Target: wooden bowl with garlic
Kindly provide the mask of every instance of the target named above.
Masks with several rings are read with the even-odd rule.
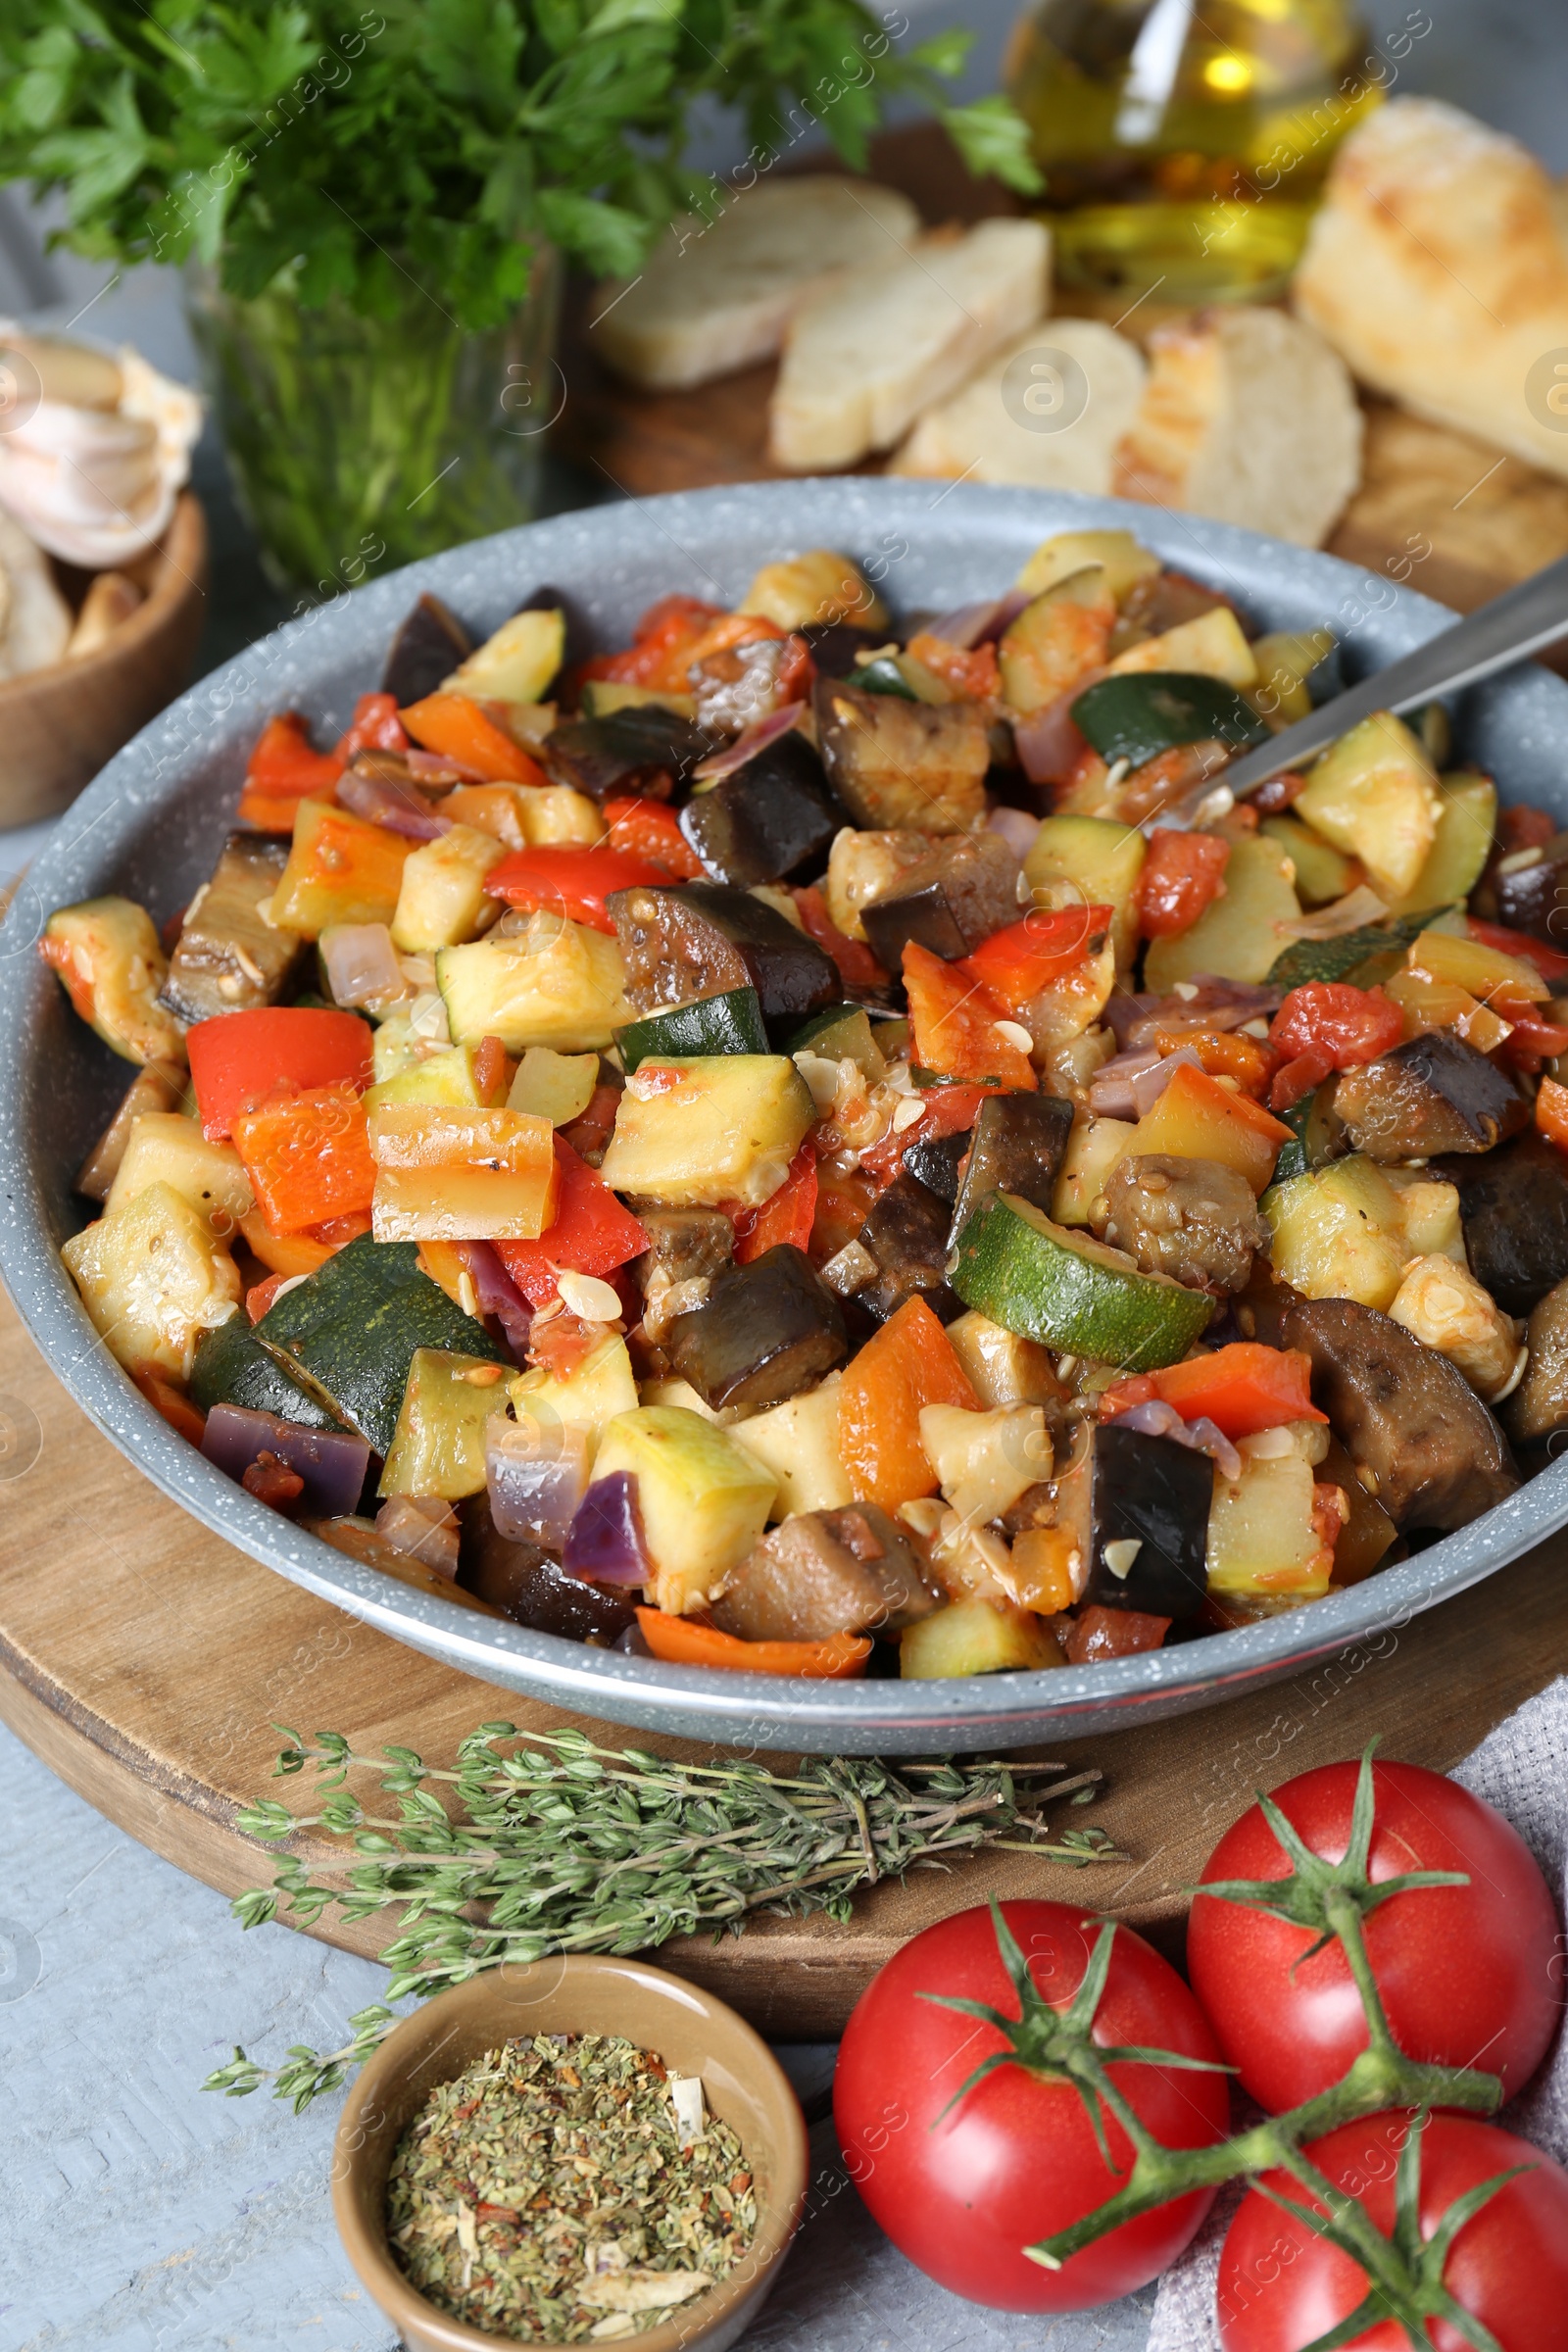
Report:
[[[64,810],[112,756],[179,692],[189,678],[206,612],[207,533],[201,506],[184,486],[201,418],[200,402],[128,350],[115,356],[89,345],[12,329],[0,322],[0,830],[34,822]]]

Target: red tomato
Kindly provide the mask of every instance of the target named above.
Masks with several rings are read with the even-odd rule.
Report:
[[[1218,835],[1163,828],[1154,833],[1134,893],[1141,933],[1149,937],[1172,936],[1188,930],[1212,902],[1225,893],[1224,874],[1230,857],[1231,843]]]
[[[1378,986],[1367,991],[1343,982],[1308,982],[1288,992],[1268,1031],[1270,1043],[1288,1058],[1274,1079],[1269,1102],[1276,1110],[1287,1107],[1323,1081],[1332,1070],[1346,1071],[1369,1062],[1399,1043],[1404,1031],[1402,1010]]]
[[[1556,1917],[1550,1892],[1530,1851],[1506,1820],[1449,1779],[1412,1765],[1379,1762],[1373,1770],[1375,1812],[1367,1868],[1372,1885],[1415,1871],[1463,1872],[1470,1884],[1409,1889],[1387,1898],[1363,1920],[1366,1949],[1395,2039],[1409,2057],[1432,2064],[1479,2068],[1500,2076],[1510,2096],[1535,2073],[1560,2015]],[[1199,1894],[1193,1903],[1187,1948],[1190,1979],[1246,2088],[1267,2110],[1281,2112],[1332,2086],[1368,2042],[1363,2008],[1339,1942],[1303,1959],[1318,1934],[1253,1907]],[[1346,1857],[1359,1768],[1346,1761],[1307,1772],[1273,1791],[1274,1800],[1311,1850],[1332,1863]],[[1205,1866],[1201,1882],[1283,1880],[1292,1866],[1259,1806],[1253,1805],[1220,1841]]]
[[[609,828],[606,847],[665,868],[673,879],[699,879],[704,874],[702,863],[680,830],[678,817],[672,809],[653,800],[620,796],[605,802],[602,812]]]
[[[1158,2275],[1190,2241],[1210,2206],[1211,2191],[1194,2192],[1118,2229],[1052,2272],[1027,2258],[1024,2248],[1079,2220],[1122,2184],[1102,2156],[1085,2103],[1068,2082],[1017,2065],[1003,2065],[948,2105],[984,2059],[1008,2047],[1001,2032],[920,1996],[980,2000],[1011,2018],[1019,2009],[987,1909],[959,1912],[910,1940],[881,1971],[854,2010],[841,2046],[834,2085],[835,2118],[848,2168],[872,2215],[911,2262],[948,2288],[993,2308],[1037,2313],[1084,2309],[1133,2290]],[[1176,1972],[1138,1936],[1118,1926],[1092,2037],[1097,2046],[1150,2046],[1211,2062],[1217,2054],[1208,2023]],[[1211,2146],[1228,2129],[1228,2091],[1223,2074],[1118,2063],[1110,2073],[1147,2126],[1170,2147]],[[1051,2008],[1065,2010],[1081,1984],[1099,1927],[1077,1905],[1022,1900],[1002,1906],[1007,1927],[1027,1957],[1031,1980]],[[1124,2176],[1133,2152],[1118,2124],[1104,2118],[1113,2162]]]
[[[372,1078],[372,1030],[356,1012],[297,1006],[256,1008],[220,1015],[195,1025],[187,1035],[190,1070],[205,1136],[214,1142],[229,1137],[235,1116],[282,1090],[304,1091],[346,1085],[363,1091]]]
[[[1520,2165],[1532,2168],[1505,2184],[1457,2233],[1442,2269],[1442,2283],[1461,2308],[1491,2330],[1503,2352],[1563,2352],[1568,2345],[1568,2176],[1531,2143],[1465,2115],[1434,2114],[1421,2135],[1418,2205],[1421,2240],[1430,2241],[1447,2210],[1471,2190]],[[1242,2204],[1224,2241],[1216,2305],[1224,2352],[1299,2352],[1353,2314],[1368,2292],[1367,2273],[1305,2219],[1284,2212],[1254,2187]],[[1412,2119],[1389,2112],[1342,2127],[1304,2151],[1334,2185],[1353,2196],[1386,2237],[1395,2230],[1396,2162]],[[1364,2352],[1406,2352],[1410,2339],[1401,2324],[1385,2319],[1349,2339]],[[1467,2352],[1469,2340],[1440,2317],[1425,2331],[1437,2352]],[[1284,2172],[1265,2176],[1268,2187],[1320,2214],[1322,2206]]]

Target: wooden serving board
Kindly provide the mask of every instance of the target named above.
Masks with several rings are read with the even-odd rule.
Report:
[[[1329,552],[1467,612],[1568,552],[1568,484],[1464,435],[1425,422],[1368,395],[1362,482],[1327,544]],[[647,394],[627,384],[603,363],[592,328],[603,299],[578,286],[565,307],[562,358],[568,391],[555,445],[601,483],[639,496],[750,480],[788,478],[766,457],[767,406],[776,371],[772,364],[756,367],[683,394]],[[939,125],[923,123],[891,132],[872,143],[870,173],[907,195],[932,226],[1017,212],[1020,204],[1000,182],[972,178]],[[1126,323],[1128,334],[1145,334],[1162,314],[1147,301]],[[1568,651],[1546,656],[1555,667],[1568,665]],[[1054,306],[1059,315],[1076,306],[1064,295]],[[855,470],[880,472],[880,460]]]
[[[234,1828],[235,1810],[258,1794],[279,1795],[298,1813],[316,1809],[309,1782],[270,1780],[278,1723],[347,1734],[362,1752],[394,1741],[445,1765],[467,1731],[497,1717],[537,1729],[577,1719],[433,1663],[251,1561],[166,1500],[87,1421],[48,1371],[0,1293],[0,1716],[69,1784],[138,1840],[228,1894],[270,1881],[273,1853]],[[1111,1913],[1179,1947],[1186,1895],[1209,1848],[1260,1786],[1358,1749],[1376,1733],[1388,1753],[1445,1769],[1466,1753],[1496,1721],[1568,1666],[1568,1539],[1558,1539],[1470,1592],[1289,1682],[1173,1721],[1059,1746],[1064,1762],[1104,1772],[1103,1798],[1063,1822],[1102,1824],[1127,1859],[1077,1873],[1027,1854],[997,1854],[868,1892],[851,1922],[760,1920],[740,1937],[667,1944],[661,1959],[719,1992],[775,2037],[833,2036],[873,1972],[915,1931],[987,1893],[1050,1895]],[[345,1932],[323,1922],[322,1938],[371,1956],[394,1933],[389,1920]],[[611,1727],[597,1736],[692,1756],[714,1752]],[[307,1834],[298,1849],[319,1861],[331,1845]]]

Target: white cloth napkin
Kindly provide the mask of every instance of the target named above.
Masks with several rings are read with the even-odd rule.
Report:
[[[1560,1912],[1568,1900],[1564,1867],[1568,1854],[1568,1679],[1559,1679],[1499,1725],[1450,1777],[1504,1815],[1528,1844],[1557,1894]],[[1160,2279],[1147,2352],[1221,2352],[1214,2312],[1220,2250],[1244,2189],[1236,2184],[1220,2192],[1205,2226],[1182,2259]],[[1568,2036],[1561,2034],[1533,2083],[1500,2113],[1497,2122],[1534,2142],[1559,2163],[1568,2164]]]

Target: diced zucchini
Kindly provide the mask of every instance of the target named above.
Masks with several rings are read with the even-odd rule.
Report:
[[[1321,628],[1305,632],[1274,632],[1253,640],[1251,651],[1258,674],[1256,684],[1248,691],[1247,699],[1259,713],[1283,725],[1307,717],[1314,705],[1305,681],[1334,649],[1335,640],[1331,631]]]
[[[1103,1190],[1113,1168],[1126,1152],[1136,1129],[1134,1123],[1091,1115],[1075,1124],[1069,1136],[1053,1201],[1053,1220],[1064,1226],[1082,1227],[1090,1224],[1093,1202]]]
[[[1288,942],[1280,926],[1298,920],[1300,912],[1287,854],[1277,841],[1261,834],[1234,842],[1225,872],[1225,895],[1213,902],[1187,931],[1152,940],[1145,960],[1145,985],[1152,993],[1164,993],[1197,974],[1207,974],[1251,984],[1263,982]]]
[[[376,1169],[371,1225],[377,1243],[466,1240],[537,1240],[554,1219],[559,1196],[559,1169],[549,1121],[506,1108],[470,1108],[422,1103],[383,1102],[368,1115],[369,1146]]]
[[[612,1419],[637,1409],[641,1400],[624,1337],[609,1336],[565,1377],[537,1368],[520,1376],[514,1390],[514,1408],[519,1422],[530,1422],[542,1432],[558,1425],[588,1431],[596,1442]]]
[[[457,822],[490,834],[513,852],[542,844],[580,843],[589,845],[605,836],[606,824],[594,803],[568,786],[531,786],[503,783],[466,785],[456,788],[443,803],[444,811]]]
[[[1018,1403],[980,1412],[948,1404],[926,1405],[919,1412],[920,1445],[939,1481],[943,1495],[962,1520],[971,1525],[985,1525],[1010,1508],[1029,1488],[1050,1478],[1054,1457],[1041,1404]]]
[[[1141,546],[1130,532],[1115,530],[1077,530],[1058,533],[1044,541],[1027,562],[1014,584],[1017,589],[1036,597],[1091,564],[1102,567],[1107,589],[1118,605],[1138,580],[1155,575],[1161,568],[1160,558]]]
[[[1401,957],[1405,948],[1433,918],[1419,914],[1401,916],[1385,924],[1368,925],[1324,941],[1301,940],[1293,943],[1278,956],[1267,976],[1270,985],[1286,990],[1316,980],[1339,980],[1355,976],[1355,985],[1371,985],[1370,978],[1362,981],[1357,968],[1393,950]]]
[[[241,1279],[227,1249],[216,1239],[202,1215],[170,1183],[157,1181],[112,1215],[106,1215],[67,1241],[61,1251],[94,1326],[117,1360],[129,1369],[145,1364],[187,1381],[201,1336],[236,1311],[242,1293]]]
[[[530,1047],[522,1054],[508,1097],[507,1107],[546,1118],[557,1128],[572,1123],[587,1108],[598,1081],[599,1056],[595,1054],[564,1055],[548,1047]]]
[[[440,691],[510,703],[538,704],[562,665],[565,640],[564,614],[559,607],[516,612],[462,662],[458,669],[445,680]]]
[[[253,1188],[233,1145],[208,1141],[198,1121],[173,1112],[148,1112],[136,1119],[106,1203],[108,1213],[121,1209],[155,1183],[166,1182],[194,1207],[210,1228],[228,1234],[254,1205]]]
[[[1135,1128],[1126,1146],[1129,1156],[1162,1154],[1217,1161],[1243,1177],[1257,1196],[1269,1185],[1281,1148],[1289,1140],[1285,1125],[1249,1098],[1225,1088],[1206,1074],[1188,1065],[1181,1067]]]
[[[1267,1453],[1254,1452],[1255,1440],[1241,1442],[1242,1475],[1235,1482],[1216,1474],[1207,1533],[1206,1573],[1209,1590],[1225,1594],[1289,1595],[1302,1599],[1320,1597],[1327,1589],[1333,1567],[1333,1552],[1313,1524],[1314,1467],[1310,1454],[1326,1451],[1326,1433],[1314,1423],[1318,1446],[1281,1449],[1290,1428],[1266,1432]]]
[[[439,1496],[454,1501],[480,1492],[486,1484],[485,1424],[492,1414],[503,1412],[515,1384],[493,1359],[420,1348],[412,1358],[393,1440],[378,1489],[380,1495],[407,1494]]]
[[[1046,1350],[1037,1343],[1013,1333],[972,1309],[947,1327],[947,1338],[983,1406],[995,1408],[1017,1403],[1046,1404],[1060,1400],[1064,1393]]]
[[[1309,907],[1329,904],[1345,896],[1353,885],[1358,869],[1356,861],[1342,853],[1291,813],[1285,812],[1264,816],[1259,830],[1277,842],[1290,858],[1295,867],[1295,887],[1302,905]]]
[[[375,1026],[372,1042],[372,1065],[374,1082],[380,1085],[414,1067],[425,1056],[425,1043],[414,1029],[408,1015],[399,1013]]]
[[[862,1007],[843,1003],[812,1016],[787,1038],[784,1050],[792,1056],[805,1051],[832,1061],[851,1059],[870,1083],[878,1083],[886,1074],[887,1062],[875,1039],[869,1016]]]
[[[757,1205],[778,1189],[815,1115],[811,1095],[790,1058],[780,1055],[730,1054],[719,1056],[664,1061],[628,1079],[601,1172],[613,1190],[672,1206],[713,1206],[730,1200]]]
[[[1440,804],[1435,840],[1410,894],[1395,909],[1401,914],[1463,904],[1475,886],[1490,857],[1495,829],[1497,799],[1495,784],[1485,774],[1456,772],[1439,779]]]
[[[667,1407],[640,1407],[614,1418],[603,1433],[595,1462],[596,1480],[623,1470],[634,1478],[644,1537],[654,1573],[651,1595],[658,1608],[674,1615],[700,1610],[720,1596],[731,1574],[745,1559],[765,1529],[776,1487],[775,1476],[726,1433],[693,1413]]]
[[[856,1497],[838,1452],[838,1418],[841,1376],[833,1373],[817,1387],[737,1424],[729,1434],[748,1451],[754,1454],[777,1480],[777,1493],[771,1515],[781,1519],[799,1513],[847,1507]]]
[[[530,1045],[547,1045],[564,1053],[600,1050],[611,1044],[615,1030],[636,1017],[624,991],[624,966],[615,940],[543,908],[533,915],[523,933],[447,949],[436,955],[436,976],[454,1041],[465,1042],[496,1034],[510,1053],[520,1054]]]
[[[187,1059],[183,1029],[156,1001],[170,969],[155,927],[145,908],[122,897],[105,897],[57,909],[48,919],[40,946],[44,957],[60,978],[75,1010],[120,1056],[137,1064],[161,1059],[181,1064]]]
[[[1115,912],[1112,928],[1118,967],[1126,971],[1136,956],[1138,932],[1134,895],[1147,854],[1146,838],[1136,826],[1090,816],[1060,814],[1045,817],[1023,861],[1023,874],[1037,905],[1064,904],[1080,892],[1084,905],[1109,905]]]
[[[727,1054],[765,1055],[768,1052],[767,1034],[755,987],[747,985],[650,1013],[617,1030],[614,1039],[628,1076],[646,1059],[668,1060],[674,1057],[702,1058]]]
[[[677,1378],[656,1378],[640,1382],[638,1392],[639,1403],[650,1406],[662,1405],[693,1411],[711,1423],[718,1425],[719,1416],[688,1382]]]
[[[1380,711],[1357,724],[1311,765],[1305,786],[1294,805],[1297,814],[1337,847],[1361,859],[1375,888],[1391,904],[1413,892],[1436,841],[1441,805],[1436,771],[1423,746],[1399,718]]]
[[[1177,674],[1161,670],[1100,677],[1073,700],[1069,714],[1088,742],[1108,763],[1125,760],[1135,768],[1179,746],[1216,741],[1230,746],[1233,754],[1264,738],[1268,729],[1231,684],[1200,673]]]
[[[849,619],[869,630],[887,625],[887,611],[854,561],[832,550],[818,549],[764,564],[756,574],[736,611],[772,619],[777,626],[789,631]]]
[[[483,878],[507,853],[495,835],[458,822],[447,833],[415,849],[404,863],[398,902],[390,928],[395,946],[406,953],[431,953],[471,940],[499,910],[498,902],[484,895]]]
[[[1213,678],[1242,690],[1256,683],[1257,666],[1253,651],[1242,631],[1235,613],[1227,607],[1218,607],[1135,646],[1116,657],[1109,664],[1110,675],[1125,675],[1155,671],[1191,674]]]
[[[331,804],[306,798],[296,813],[291,849],[283,874],[267,906],[267,918],[276,927],[313,939],[336,924],[391,923],[398,905],[404,864],[415,847],[412,842]]]
[[[1093,564],[1081,566],[1041,593],[1008,625],[998,644],[997,655],[1004,697],[1012,710],[1026,713],[1046,707],[1102,661],[1105,639],[1115,610],[1102,565]]]
[[[958,1600],[908,1627],[899,1638],[901,1679],[949,1679],[1004,1671],[1039,1671],[1066,1664],[1059,1645],[1040,1617],[1007,1601]]]
[[[338,1429],[344,1425],[312,1394],[291,1378],[255,1337],[244,1313],[237,1313],[204,1334],[197,1344],[190,1378],[190,1400],[204,1413],[221,1402],[268,1412],[306,1428]]]
[[[363,1099],[368,1114],[383,1103],[422,1103],[477,1107],[483,1104],[474,1072],[474,1061],[480,1048],[472,1044],[440,1050],[409,1061],[367,1091]],[[387,1024],[377,1032],[375,1054],[379,1065],[382,1040]]]
[[[1347,1298],[1385,1311],[1397,1292],[1408,1254],[1398,1198],[1378,1166],[1355,1153],[1279,1185],[1263,1197],[1261,1208],[1273,1234],[1271,1263],[1276,1276],[1309,1298]]]
[[[1018,1196],[1001,1192],[988,1196],[958,1235],[951,1281],[959,1298],[997,1322],[1053,1348],[1115,1364],[1127,1371],[1145,1371],[1179,1360],[1210,1322],[1213,1302],[1205,1294],[1188,1290],[1164,1275],[1143,1273],[1129,1256],[1085,1235],[1057,1226]]]
[[[689,719],[696,717],[696,698],[694,694],[610,680],[585,681],[581,691],[580,709],[587,716],[602,717],[624,710],[658,706]]]

